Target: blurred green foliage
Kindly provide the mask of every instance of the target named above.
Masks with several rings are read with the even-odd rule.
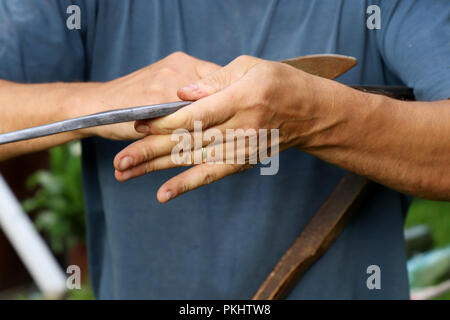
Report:
[[[450,245],[450,202],[441,202],[419,199],[415,199],[410,207],[405,224],[405,228],[409,228],[418,225],[425,224],[430,228],[434,241],[434,248],[441,248]],[[434,299],[437,300],[450,300],[450,292],[447,292]]]
[[[31,286],[29,287],[23,287],[19,290],[13,292],[8,295],[2,297],[2,299],[9,300],[45,300],[45,298],[36,286]],[[64,297],[61,299],[66,300],[95,300],[95,298],[90,284],[91,283],[87,282],[82,284],[81,289],[76,289],[68,290]]]
[[[434,300],[450,300],[450,291],[448,292],[443,294],[438,297],[433,299]]]
[[[50,149],[50,170],[41,170],[30,176],[27,182],[27,186],[31,189],[38,187],[36,194],[31,198],[24,200],[23,205],[26,212],[38,212],[34,223],[39,231],[43,231],[48,239],[53,250],[59,254],[69,249],[79,241],[84,241],[85,237],[85,225],[84,204],[82,191],[80,149],[80,142],[74,142]]]
[[[421,224],[426,224],[431,230],[434,241],[434,248],[440,248],[450,244],[450,202],[439,202],[420,199],[415,199],[410,207],[405,224],[405,228],[409,228]]]
[[[95,298],[91,287],[89,283],[84,283],[86,284],[83,284],[81,289],[71,290],[69,290],[65,298],[67,300],[95,300]]]
[[[29,178],[27,183],[28,187],[32,189],[39,187],[34,197],[28,199],[23,202],[24,209],[28,212],[37,212],[35,223],[37,228],[46,234],[54,251],[60,253],[71,248],[77,242],[85,240],[85,222],[81,175],[80,145],[77,141],[50,150],[50,170],[39,170]],[[410,208],[405,224],[405,228],[411,227],[422,224],[428,225],[433,235],[435,248],[440,248],[450,244],[450,203],[430,201],[416,198]],[[83,290],[73,290],[68,293],[67,299],[93,299],[92,290],[88,287]],[[450,299],[450,292],[438,298],[443,299]]]

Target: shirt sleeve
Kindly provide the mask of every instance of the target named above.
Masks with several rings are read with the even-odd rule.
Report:
[[[450,98],[450,0],[385,0],[380,2],[381,14],[381,29],[376,31],[378,44],[383,58],[388,68],[407,85],[414,89],[417,100],[427,101],[442,100]]]
[[[0,5],[0,78],[12,81],[27,83],[65,81],[79,81],[84,80],[84,69],[85,65],[83,39],[83,30],[69,30],[66,25],[66,19],[71,15],[67,13],[67,7],[74,4],[83,7],[78,1],[60,0],[30,1],[16,0],[1,0]],[[81,22],[83,23],[83,11],[81,11]]]

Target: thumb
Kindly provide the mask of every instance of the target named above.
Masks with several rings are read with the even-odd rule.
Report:
[[[200,80],[185,87],[179,89],[177,93],[180,99],[185,100],[196,100],[216,93],[224,89],[244,76],[250,68],[262,61],[261,59],[248,56],[240,56],[221,69],[211,73]]]

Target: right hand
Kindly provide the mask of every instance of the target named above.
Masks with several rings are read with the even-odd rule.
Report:
[[[219,69],[218,65],[205,61],[197,59],[181,52],[176,52],[157,62],[120,78],[105,83],[91,83],[82,93],[78,92],[75,105],[78,106],[74,112],[85,115],[116,109],[162,103],[180,101],[176,93],[179,88],[194,82]],[[133,121],[84,129],[80,132],[83,137],[96,136],[114,140],[132,140],[140,138],[146,135],[135,130]]]

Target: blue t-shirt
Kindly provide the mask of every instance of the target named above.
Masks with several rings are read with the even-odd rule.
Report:
[[[223,64],[242,54],[277,60],[314,53],[337,53],[356,57],[360,64],[338,80],[348,84],[403,84],[413,87],[419,100],[436,100],[450,98],[450,4],[449,0],[357,1],[331,0],[254,1],[246,0],[211,1],[207,0],[59,1],[25,1],[1,0],[0,5],[0,78],[23,82],[74,81],[108,81],[127,74],[154,62],[175,51],[183,51],[196,57]],[[151,173],[123,184],[114,180],[113,157],[128,143],[92,138],[83,140],[83,167],[87,217],[90,272],[93,287],[98,298],[231,298],[238,299],[251,297],[282,255],[343,176],[344,171],[297,150],[288,150],[281,154],[278,175],[260,176],[258,167],[188,193],[166,204],[157,203],[156,192],[161,184],[184,169],[174,169]],[[308,270],[290,295],[291,299],[335,298],[398,299],[409,297],[403,236],[403,226],[406,203],[400,194],[379,185],[325,255]],[[82,30],[66,29],[67,7],[71,4],[80,5]],[[381,30],[366,28],[368,5],[379,5],[381,9]],[[379,265],[381,272],[381,290],[369,290],[366,283],[369,265]]]

